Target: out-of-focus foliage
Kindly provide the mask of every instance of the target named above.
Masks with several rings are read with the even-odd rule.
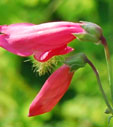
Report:
[[[49,75],[49,74],[39,77],[38,74],[33,72],[32,64],[28,58],[23,58],[15,55],[4,50],[0,48],[0,127],[100,127],[107,126],[107,117],[104,113],[106,107],[103,100],[99,90],[95,76],[91,69],[88,65],[84,68],[77,71],[75,74],[69,89],[65,95],[62,99],[52,111],[43,115],[31,118],[27,117],[29,105]],[[113,50],[113,0],[0,0],[0,24],[7,24],[24,22],[28,22],[37,24],[45,22],[54,21],[64,20],[76,22],[80,20],[94,22],[100,25],[103,29],[104,34],[107,39],[110,50],[112,56]],[[103,47],[100,45],[94,45],[93,43],[81,42],[74,40],[70,45],[76,49],[74,53],[77,52],[85,52],[87,55],[93,62],[99,71],[103,85],[105,89],[108,96],[110,96],[109,91],[108,80],[105,60]],[[113,64],[113,58],[112,61]],[[113,124],[113,122],[110,123]]]

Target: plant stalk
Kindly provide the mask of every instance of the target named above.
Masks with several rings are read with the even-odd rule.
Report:
[[[101,82],[98,71],[97,70],[91,61],[86,57],[85,60],[91,67],[94,72],[96,76],[99,87],[102,94],[105,102],[111,114],[113,114],[113,110],[108,100],[103,88]]]
[[[102,45],[103,43],[105,53],[107,65],[108,70],[108,74],[110,87],[111,93],[112,105],[113,107],[113,77],[112,68],[110,56],[109,49],[105,38],[103,36],[101,37]]]

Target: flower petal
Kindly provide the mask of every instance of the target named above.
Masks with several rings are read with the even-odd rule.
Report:
[[[35,52],[34,57],[35,59],[41,62],[45,62],[46,61],[52,57],[56,55],[63,55],[68,53],[74,50],[73,49],[73,48],[65,46],[59,48],[52,50],[51,50],[44,52]]]
[[[69,66],[65,65],[64,65],[61,67],[52,74],[46,81],[42,88],[38,94],[35,98],[30,106],[29,112],[29,116],[33,116],[42,114],[48,112],[54,108],[54,107],[62,97],[67,90],[70,84],[73,74],[73,72],[70,72],[70,70]]]
[[[28,23],[16,23],[18,24],[4,25],[0,25],[0,32],[4,34],[17,34],[19,32],[23,32],[24,29],[25,31],[26,27],[30,26],[34,26],[34,24]]]
[[[5,37],[3,34],[0,34],[0,46],[2,46],[2,44],[6,42]]]
[[[31,49],[27,49],[27,47],[25,50],[24,46],[20,48],[16,47],[18,48],[16,48],[11,45],[9,45],[7,40],[8,36],[9,35],[4,34],[0,34],[0,47],[1,47],[11,52],[20,56],[27,57],[25,56],[29,56],[33,54],[33,51]]]

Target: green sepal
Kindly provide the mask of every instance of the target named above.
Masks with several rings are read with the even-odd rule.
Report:
[[[80,33],[74,33],[72,34],[76,36],[78,40],[82,41],[86,41],[90,42],[99,43],[101,42],[102,31],[101,27],[96,24],[89,22],[81,21],[81,26],[84,30],[84,32]]]
[[[86,57],[84,53],[80,53],[76,54],[68,58],[63,62],[71,68],[71,71],[74,71],[85,66],[86,62],[87,63],[85,59],[86,59]]]

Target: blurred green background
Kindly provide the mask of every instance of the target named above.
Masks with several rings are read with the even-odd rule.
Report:
[[[49,74],[39,77],[38,74],[33,72],[32,62],[28,58],[24,58],[20,57],[8,52],[1,48],[0,51],[0,127],[103,127],[107,126],[107,120],[108,116],[104,114],[106,107],[102,97],[99,90],[95,76],[91,69],[88,65],[84,68],[77,71],[75,74],[69,89],[61,100],[52,111],[43,115],[37,116],[31,118],[27,117],[29,106],[33,99],[36,95],[49,75]],[[113,58],[113,6],[113,0],[0,0],[0,25],[13,23],[28,22],[38,24],[51,21],[59,21],[63,20],[76,22],[80,21],[88,21],[96,23],[100,25],[103,29],[103,33],[107,39],[111,54],[112,57]],[[108,96],[110,96],[109,89],[104,50],[102,46],[87,42],[80,42],[75,40],[69,44],[69,45],[75,48],[75,52],[82,52],[86,53],[88,57],[92,60],[96,67],[99,71],[102,82]],[[113,127],[113,119],[111,124]]]

